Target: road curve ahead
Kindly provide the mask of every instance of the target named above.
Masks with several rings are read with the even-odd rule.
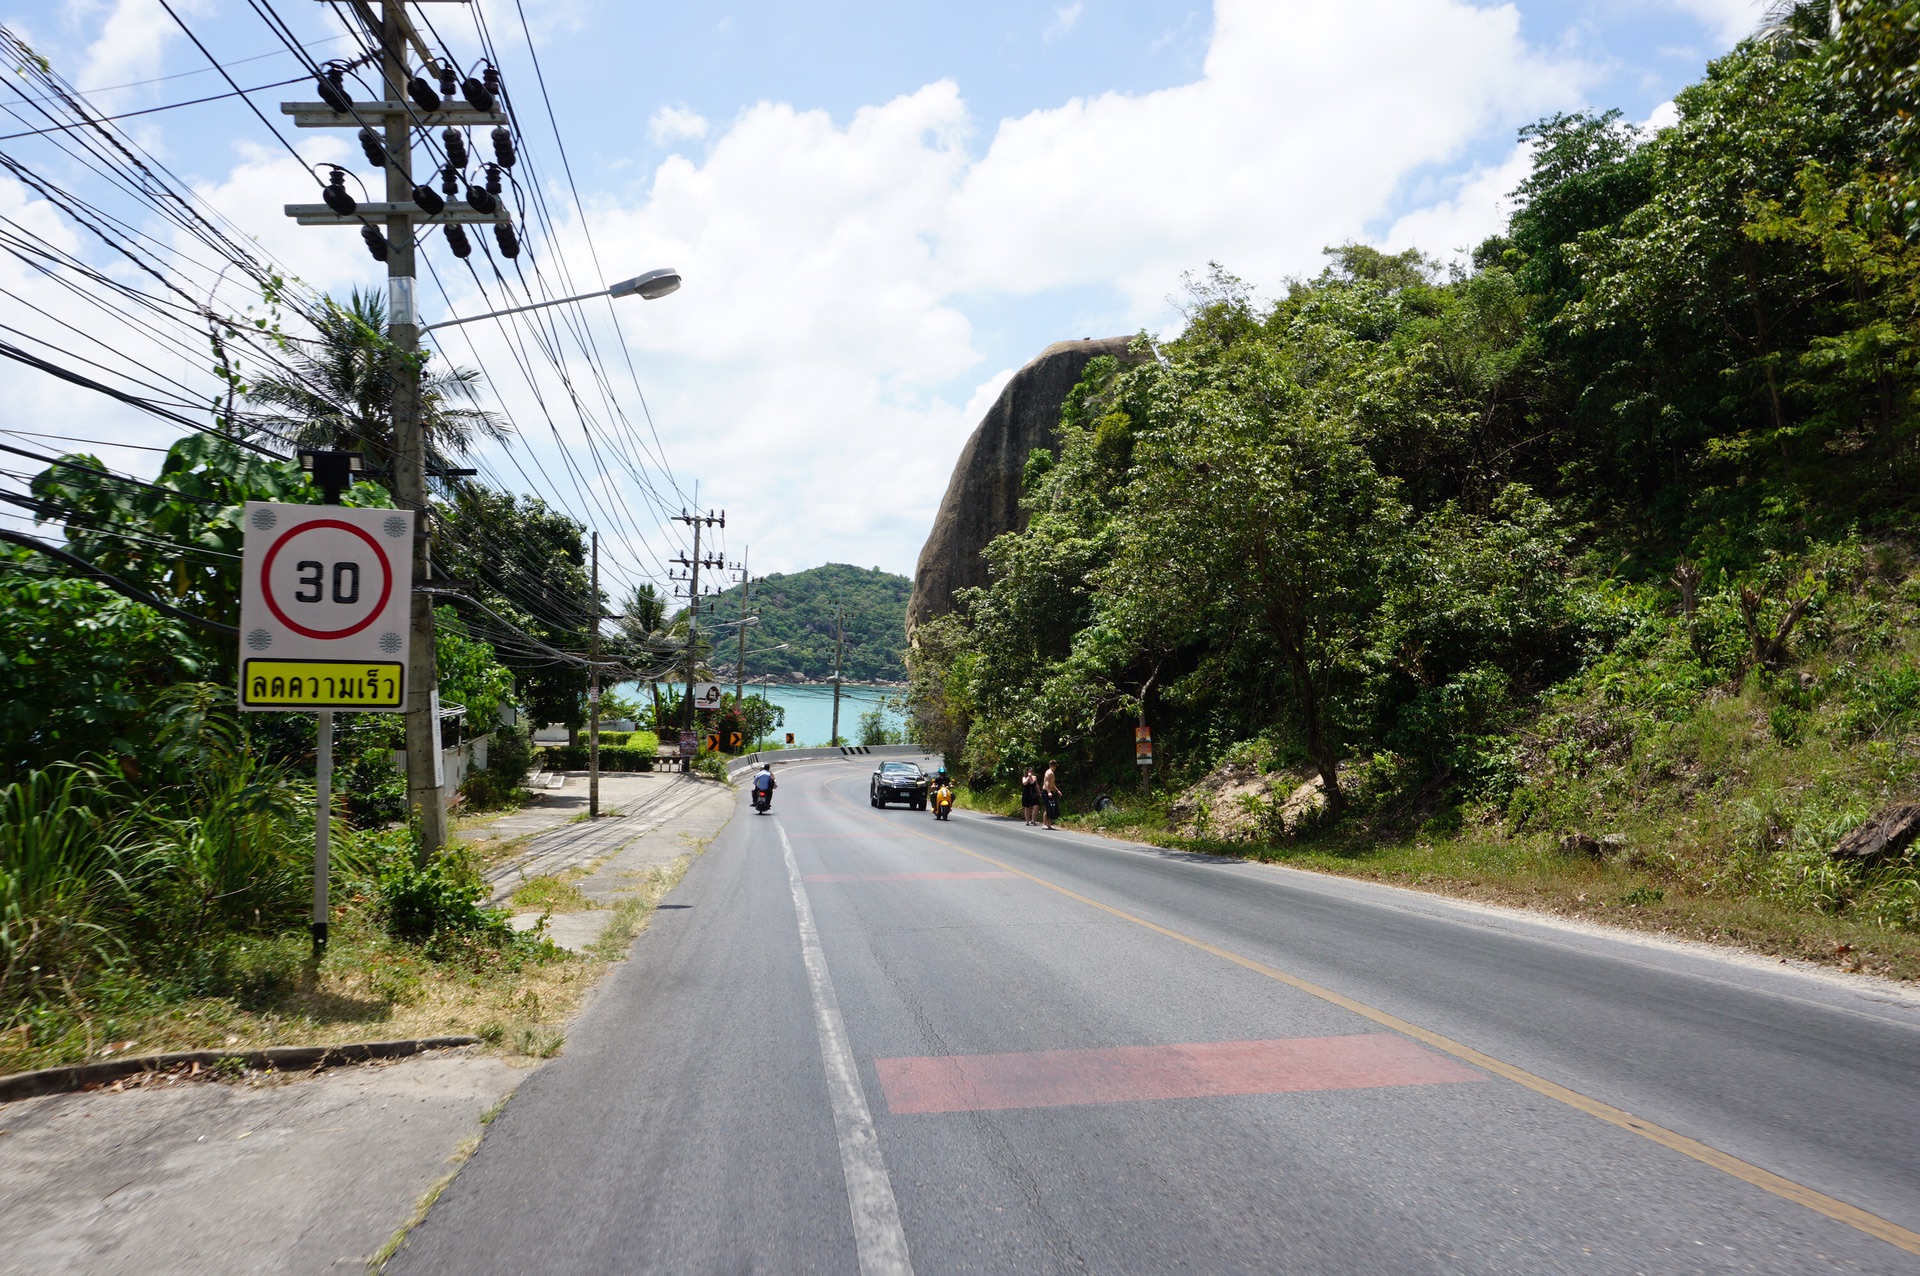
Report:
[[[392,1266],[404,1273],[820,1272],[1920,1273],[1920,1000],[1789,970],[1530,920],[1370,884],[1135,847],[959,812],[951,821],[866,803],[867,766],[857,761],[791,765],[768,817],[741,807],[574,1026],[564,1056],[532,1075]]]

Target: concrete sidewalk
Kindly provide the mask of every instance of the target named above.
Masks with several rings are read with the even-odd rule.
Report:
[[[593,943],[612,919],[622,897],[651,872],[698,850],[720,830],[735,809],[735,796],[731,786],[695,775],[650,773],[631,778],[653,780],[652,784],[631,786],[620,807],[609,800],[603,776],[602,809],[621,812],[592,822],[564,823],[535,835],[521,850],[487,872],[496,906],[507,906],[513,893],[530,878],[553,875],[572,875],[579,890],[593,903],[589,911],[556,913],[548,918],[548,933],[559,945],[578,951]],[[522,910],[512,917],[516,928],[529,929],[543,916],[540,910]]]
[[[483,1130],[483,1120],[530,1072],[472,1047],[386,1063],[345,1067],[308,1077],[257,1078],[241,1083],[199,1081],[50,1096],[0,1105],[0,1276],[63,1274],[309,1273],[361,1269],[411,1216],[422,1196],[461,1164]],[[576,826],[567,807],[522,812],[536,836],[495,871],[496,897],[506,898],[527,874],[587,870],[576,882],[595,908],[552,917],[549,933],[575,950],[598,939],[622,899],[655,871],[703,848],[736,809],[731,786],[697,777],[661,774],[620,777],[648,783],[602,787],[606,807],[623,803],[624,816]]]
[[[527,1072],[468,1048],[381,1064],[347,1067],[309,1078],[258,1083],[195,1082],[133,1090],[46,1096],[0,1107],[0,1273],[170,1276],[219,1272],[308,1273],[363,1267],[410,1215],[419,1198],[461,1160],[483,1128],[482,1117],[510,1095]]]

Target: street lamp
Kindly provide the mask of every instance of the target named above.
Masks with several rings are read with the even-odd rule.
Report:
[[[603,296],[618,298],[637,295],[644,300],[658,299],[678,290],[683,280],[675,268],[658,268],[619,282],[601,291],[560,298],[463,317],[450,319],[423,326],[418,330],[423,334],[436,329],[535,310],[568,303],[590,300]]]

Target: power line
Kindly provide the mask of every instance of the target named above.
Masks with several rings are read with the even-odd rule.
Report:
[[[86,120],[0,136],[0,142],[90,127],[99,123],[128,119],[241,96],[304,81],[304,75],[264,85],[136,110],[92,117]]]

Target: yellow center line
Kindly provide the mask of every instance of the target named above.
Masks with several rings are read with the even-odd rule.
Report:
[[[1568,1088],[1443,1035],[1269,965],[1161,925],[1039,877],[1013,865],[916,828],[906,827],[904,831],[960,852],[1122,920],[1230,962],[1356,1014],[1568,1106],[1659,1144],[1786,1200],[1791,1201],[1914,1254],[1920,1255],[1920,1234],[1909,1229],[1621,1109]],[[904,827],[860,809],[827,788],[827,796],[856,813],[899,831]]]

